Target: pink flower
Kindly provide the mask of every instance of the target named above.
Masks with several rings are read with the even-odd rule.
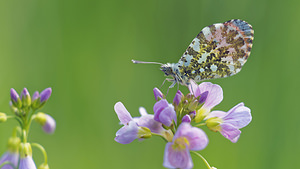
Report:
[[[206,123],[209,129],[213,131],[219,131],[225,138],[229,139],[233,143],[237,142],[239,138],[241,133],[240,129],[248,125],[251,121],[252,120],[251,111],[248,107],[244,106],[244,103],[240,103],[234,107],[227,112],[219,111],[214,111],[209,114],[206,118]]]
[[[208,139],[205,133],[200,129],[196,127],[192,127],[189,123],[182,123],[178,128],[177,132],[176,132],[172,142],[167,143],[165,149],[164,157],[164,161],[163,165],[168,168],[180,168],[189,169],[193,167],[193,164],[192,159],[190,155],[190,150],[196,151],[204,149],[207,145],[208,143]]]

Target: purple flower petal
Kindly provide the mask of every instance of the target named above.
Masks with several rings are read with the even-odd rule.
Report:
[[[200,88],[201,93],[208,92],[205,102],[203,106],[204,107],[207,109],[211,109],[212,108],[219,104],[223,99],[223,93],[222,89],[219,85],[210,83],[211,82],[204,82],[199,85],[199,90]],[[195,97],[198,97],[198,95],[196,96],[195,94]]]
[[[40,101],[43,102],[47,101],[51,95],[52,91],[52,89],[51,88],[47,88],[41,92],[40,95]]]
[[[116,112],[118,117],[120,121],[123,125],[127,125],[132,119],[132,117],[125,107],[121,102],[117,102],[114,107],[115,111]]]
[[[154,108],[153,106],[154,115],[154,119],[158,121],[159,121],[159,116],[161,112],[164,108],[169,106],[169,102],[168,104],[167,100],[163,99],[155,103]]]
[[[19,153],[15,153],[7,151],[8,152],[4,153],[0,159],[0,165],[6,161],[8,161],[12,163],[15,167],[17,167],[19,159]],[[7,164],[5,165],[0,169],[14,169],[11,165]]]
[[[161,101],[156,102],[153,108],[154,112],[154,120],[155,120],[162,123],[167,126],[170,126],[173,120],[176,122],[176,113],[174,109],[173,105],[169,104],[166,99],[159,100]]]
[[[192,127],[189,123],[182,123],[178,128],[177,132],[175,134],[174,139],[181,137],[184,137],[188,139],[189,145],[189,149],[192,150],[196,151],[204,149],[208,144],[208,139],[204,131],[196,127]]]
[[[162,123],[158,122],[154,120],[154,115],[146,114],[148,115],[143,115],[139,118],[137,122],[138,126],[145,127],[149,128],[151,132],[158,134],[160,134],[166,130],[162,127]]]
[[[209,115],[207,115],[205,119],[208,119],[214,117],[218,117],[222,119],[227,113],[222,111],[211,111],[213,112],[209,113]]]
[[[220,132],[223,136],[231,141],[231,142],[236,143],[238,140],[240,136],[241,132],[239,129],[230,124],[223,123],[222,125],[221,123],[222,130]]]
[[[156,101],[157,101],[159,100],[160,99],[158,98],[163,99],[163,95],[161,91],[157,88],[154,88],[153,90]]]
[[[121,129],[118,130],[116,134],[115,141],[122,144],[128,144],[130,143],[138,137],[138,128],[137,124],[133,121],[130,121],[128,125],[124,125]]]
[[[223,117],[224,121],[227,123],[229,123],[234,126],[238,128],[242,128],[248,125],[251,121],[252,120],[251,111],[249,108],[244,106],[244,103],[240,103],[228,111],[227,115]]]
[[[144,107],[140,107],[139,110],[141,116],[146,115],[148,114],[145,108]]]
[[[171,106],[167,107],[164,109],[163,110],[160,114],[159,117],[159,121],[163,124],[167,126],[171,126],[171,125],[174,119],[175,123],[176,123],[176,112],[174,111],[174,107],[170,105]]]
[[[205,102],[207,98],[209,92],[207,91],[206,91],[201,94],[198,102],[201,104]]]
[[[201,92],[200,93],[200,89],[198,85],[194,80],[190,80],[190,85],[188,86],[190,93],[191,93],[196,97],[200,96]]]
[[[43,127],[43,129],[46,133],[50,134],[54,133],[54,132],[56,128],[56,123],[55,121],[50,115],[46,114],[45,113],[46,117],[46,121]]]
[[[36,169],[36,166],[31,156],[26,156],[28,157],[21,158],[20,161],[19,169]]]
[[[191,157],[188,149],[180,150],[182,151],[175,150],[173,149],[172,144],[173,143],[167,143],[166,146],[164,154],[164,164],[163,162],[164,167],[169,168],[181,168],[188,169],[193,168],[193,164],[192,159]]]

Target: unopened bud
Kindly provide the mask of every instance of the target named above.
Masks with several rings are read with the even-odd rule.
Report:
[[[49,168],[48,164],[43,164],[45,163],[41,164],[38,168],[39,169],[49,169]]]
[[[29,107],[31,104],[31,98],[29,93],[27,89],[25,88],[24,88],[21,94],[21,98],[23,106],[24,107]]]
[[[43,128],[43,129],[46,133],[51,134],[55,131],[56,127],[56,123],[54,119],[49,115],[41,112],[40,112],[36,114],[35,121],[40,124]]]
[[[22,106],[22,102],[17,92],[12,88],[11,88],[10,92],[11,98],[11,102],[12,100],[13,105],[19,108],[23,107]]]
[[[8,121],[7,120],[7,115],[5,113],[1,113],[0,111],[0,123]]]

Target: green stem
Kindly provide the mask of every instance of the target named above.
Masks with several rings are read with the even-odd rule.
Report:
[[[10,161],[7,161],[3,162],[0,166],[1,169],[3,166],[8,164],[9,165],[12,167],[14,168],[12,169],[16,169],[16,168]]]
[[[153,133],[151,133],[152,135],[161,137],[161,139],[162,137],[164,141],[168,142],[168,140],[166,138],[159,134]]]
[[[23,138],[21,139],[23,139],[23,143],[27,143],[27,137],[26,130],[25,129],[21,130],[23,131],[23,136],[22,134]]]
[[[191,152],[199,157],[203,160],[206,165],[208,169],[211,169],[211,167],[204,157],[198,153],[194,151],[191,151]]]
[[[35,147],[36,147],[41,150],[44,156],[44,164],[47,165],[47,154],[43,146],[37,143],[32,143],[31,145]]]
[[[22,128],[23,124],[23,123],[21,118],[17,116],[14,116],[15,118],[19,123]]]
[[[16,126],[13,130],[12,136],[15,137],[17,137],[18,132],[21,136],[22,134],[22,130],[20,126]]]
[[[29,133],[30,128],[32,121],[36,116],[36,115],[31,115],[29,120],[27,128],[27,132]],[[34,114],[34,112],[32,113]]]
[[[195,127],[205,126],[207,124],[205,123],[202,123],[195,125]]]

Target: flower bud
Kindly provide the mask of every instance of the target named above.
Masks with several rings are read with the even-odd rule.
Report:
[[[175,95],[174,100],[173,98],[173,103],[174,105],[178,105],[181,101],[182,97],[184,96],[180,90],[179,89]]]
[[[19,152],[19,148],[21,141],[19,137],[10,137],[8,141],[8,150],[11,152],[19,153],[17,152]]]
[[[51,96],[52,90],[51,88],[47,88],[41,92],[40,95],[40,99],[41,103],[46,102],[49,98]]]
[[[191,117],[187,114],[182,118],[182,122],[186,122],[190,123],[191,121]]]
[[[39,169],[49,169],[49,168],[48,164],[43,164],[45,163],[41,164],[38,168]]]
[[[38,91],[37,91],[33,94],[32,98],[32,102],[31,105],[32,109],[38,109],[40,106],[40,98],[39,100],[40,96]]]
[[[35,121],[40,124],[43,128],[43,129],[46,133],[51,134],[55,131],[56,127],[56,123],[54,119],[49,115],[41,112],[40,112],[36,114]]]
[[[156,101],[158,101],[162,99],[163,99],[164,95],[162,93],[158,88],[154,88],[153,90]]]
[[[21,108],[22,106],[22,102],[17,92],[16,92],[12,87],[10,91],[11,99],[11,100],[14,106],[18,107],[16,108]]]
[[[41,92],[40,95],[40,100],[39,98],[40,103],[38,108],[44,107],[43,106],[47,101],[50,97],[52,92],[52,89],[51,88],[47,88]]]
[[[21,94],[21,98],[23,106],[24,107],[29,107],[31,104],[31,98],[29,93],[27,89],[25,88],[24,88]]]
[[[5,113],[1,113],[0,111],[0,123],[8,121],[7,120],[7,115]]]

